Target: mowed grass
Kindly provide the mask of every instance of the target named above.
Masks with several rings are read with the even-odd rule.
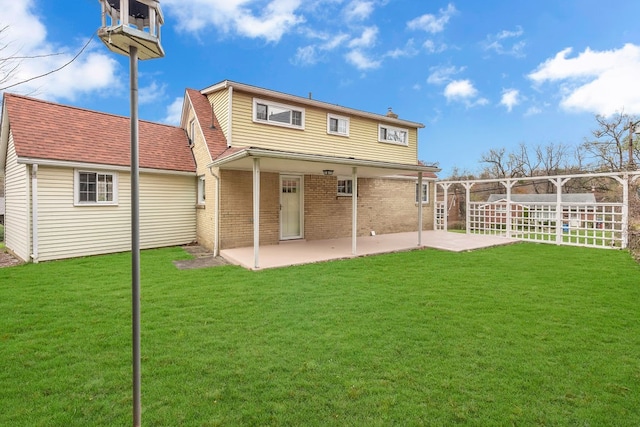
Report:
[[[170,261],[189,257],[179,247],[142,252],[142,422],[147,426],[288,425],[296,426],[479,425],[640,425],[640,268],[626,252],[524,243],[464,253],[424,250],[256,272],[231,266],[189,271],[178,271]],[[0,269],[0,426],[119,426],[131,424],[131,373],[130,254],[119,254]]]

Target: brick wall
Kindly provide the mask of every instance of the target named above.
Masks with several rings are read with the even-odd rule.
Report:
[[[220,249],[227,249],[253,245],[253,177],[252,172],[244,171],[221,170],[220,219]],[[260,227],[260,241],[261,245],[277,244],[279,240],[279,175],[275,173],[267,173],[261,172]]]
[[[359,178],[358,183],[358,236],[369,235],[371,231],[381,234],[415,231],[417,227],[417,216],[418,208],[415,202],[416,180],[398,179]],[[309,240],[344,237],[350,236],[352,231],[352,198],[348,196],[337,196],[337,177],[305,176],[305,238]],[[423,204],[423,229],[432,229],[433,219],[433,196],[430,194],[430,204]],[[430,183],[431,191],[434,183]]]
[[[416,180],[360,178],[358,182],[358,235],[362,236],[369,235],[372,230],[379,234],[413,231],[417,229],[417,215],[418,209],[415,199]],[[304,239],[311,240],[347,237],[351,236],[352,200],[351,196],[337,196],[337,177],[331,176],[306,175],[304,179]],[[249,246],[253,245],[253,216],[252,173],[247,171],[221,171],[221,201],[220,246],[224,249],[236,247]],[[260,238],[261,244],[277,244],[279,240],[279,206],[280,200],[279,175],[275,173],[261,173],[261,197]],[[434,183],[430,182],[430,202],[423,205],[423,229],[433,229],[433,195]]]

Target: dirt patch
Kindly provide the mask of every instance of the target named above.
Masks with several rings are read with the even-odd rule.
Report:
[[[228,265],[227,261],[220,257],[214,257],[212,252],[210,252],[201,246],[197,245],[182,246],[185,251],[191,254],[195,258],[188,260],[184,260],[172,261],[177,268],[182,270],[204,268]]]
[[[21,264],[22,262],[10,254],[4,251],[0,251],[0,268],[7,267],[9,267]]]

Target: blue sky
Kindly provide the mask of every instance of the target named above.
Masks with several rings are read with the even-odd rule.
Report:
[[[166,58],[139,62],[140,118],[176,124],[185,87],[200,89],[226,79],[306,97],[311,92],[315,99],[376,113],[385,113],[390,106],[403,119],[425,123],[419,134],[419,159],[440,164],[446,177],[454,167],[477,172],[481,155],[492,148],[515,149],[521,142],[530,146],[553,143],[579,145],[595,126],[594,114],[611,115],[618,111],[640,116],[640,1],[607,2],[591,0],[418,1],[399,0],[161,0],[166,23],[161,30]],[[0,35],[0,56],[39,56],[21,61],[17,70],[1,87],[57,68],[71,59],[100,26],[100,6],[98,0],[0,0],[0,28],[7,27]],[[96,37],[74,63],[51,75],[6,90],[58,102],[123,115],[129,115],[128,58],[111,53]]]

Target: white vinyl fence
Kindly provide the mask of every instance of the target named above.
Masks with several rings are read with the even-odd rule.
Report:
[[[474,234],[495,235],[529,241],[567,245],[607,248],[626,248],[628,243],[629,205],[629,184],[634,182],[640,175],[640,171],[631,173],[575,175],[509,179],[465,181],[442,181],[437,183],[443,191],[436,195],[435,230],[448,230],[448,213],[451,208],[451,203],[444,203],[449,200],[448,190],[452,184],[461,184],[466,190],[465,200],[466,204],[464,221],[466,233]],[[622,186],[622,203],[597,202],[593,203],[567,203],[562,201],[563,197],[562,189],[569,180],[578,177],[611,177]],[[556,187],[555,202],[516,202],[512,200],[511,190],[516,182],[522,183],[528,179],[533,180],[549,179]],[[467,202],[470,198],[470,190],[476,183],[499,182],[507,189],[503,199],[494,202],[482,201]]]

